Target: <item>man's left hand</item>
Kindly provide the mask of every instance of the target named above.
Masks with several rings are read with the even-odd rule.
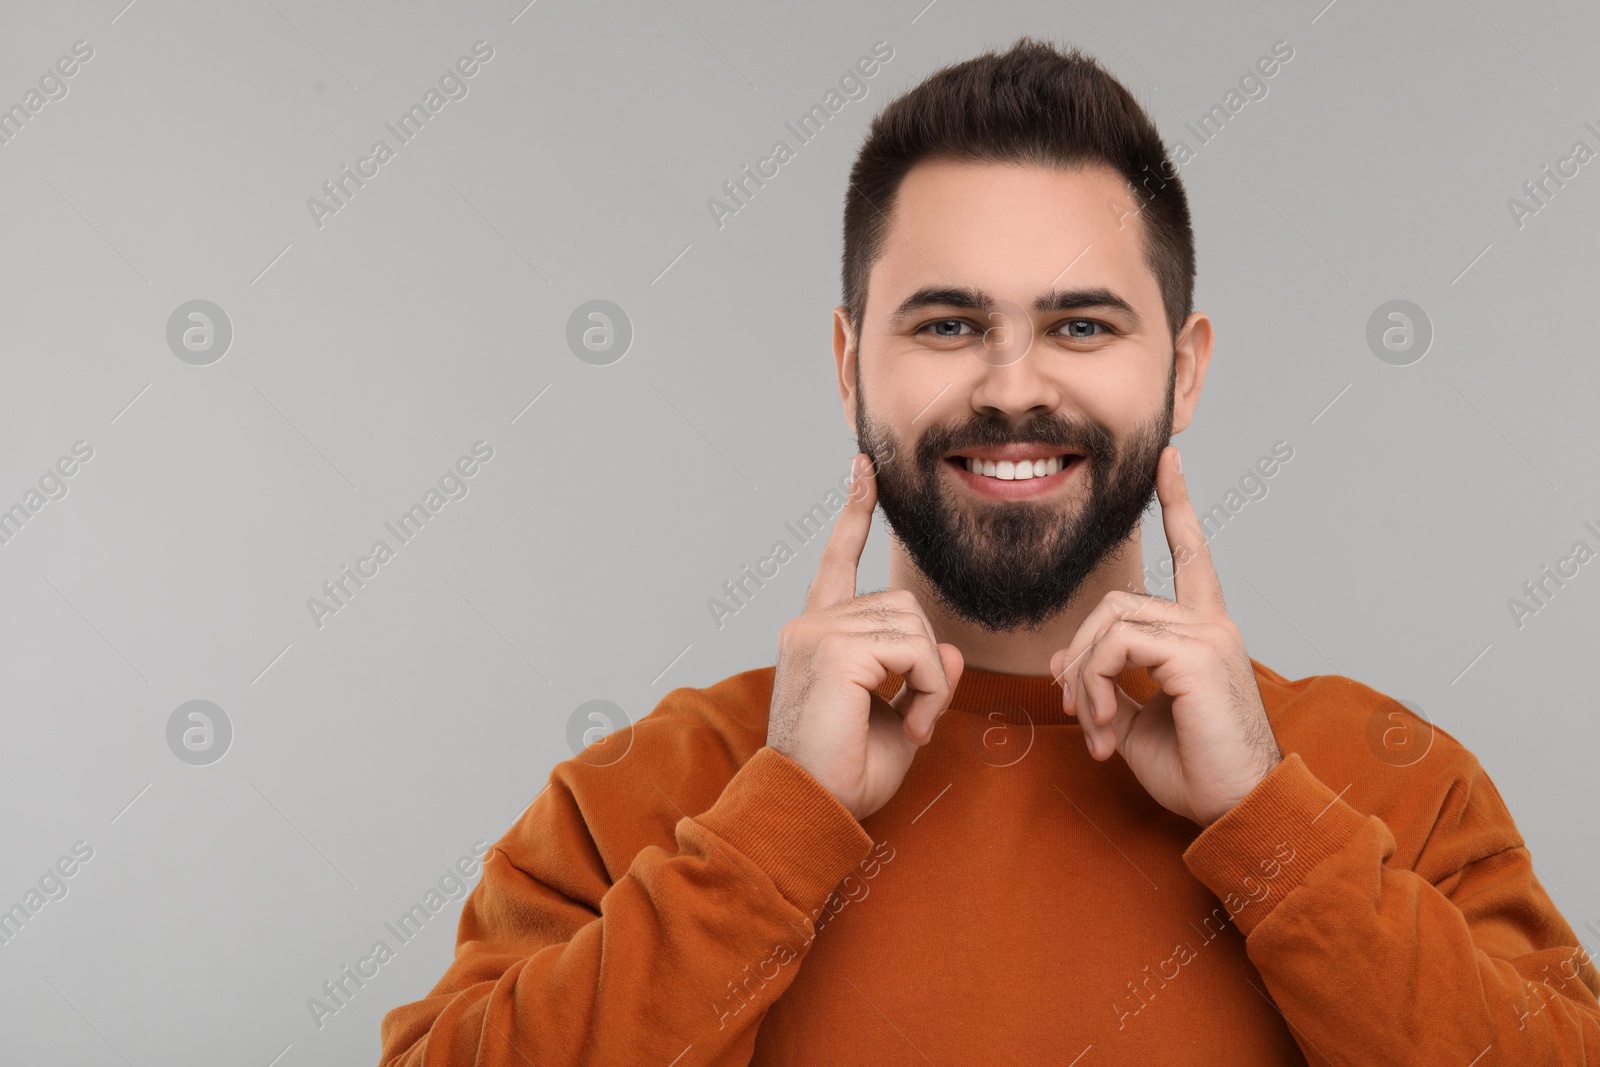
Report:
[[[1051,658],[1051,672],[1064,689],[1063,709],[1079,718],[1091,757],[1102,761],[1119,752],[1143,787],[1161,805],[1205,828],[1232,808],[1283,759],[1270,726],[1240,632],[1226,611],[1212,559],[1178,463],[1177,449],[1168,445],[1158,463],[1157,492],[1173,564],[1175,600],[1134,592],[1114,591],[1106,594],[1077,630],[1070,644]],[[1161,689],[1141,706],[1116,684],[1117,676],[1127,665],[1144,666]]]

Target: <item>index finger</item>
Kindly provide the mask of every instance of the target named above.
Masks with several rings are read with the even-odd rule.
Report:
[[[1209,548],[1188,493],[1176,447],[1168,445],[1159,461],[1157,487],[1163,524],[1173,563],[1174,600],[1180,604],[1206,611],[1225,611],[1220,584],[1215,571]]]
[[[869,533],[876,501],[875,477],[870,459],[858,452],[852,462],[852,479],[846,501],[825,544],[817,571],[808,590],[804,611],[808,613],[855,598],[859,560]]]

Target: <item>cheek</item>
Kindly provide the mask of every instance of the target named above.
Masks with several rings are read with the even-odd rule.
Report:
[[[1081,372],[1076,370],[1063,384],[1064,406],[1069,418],[1074,410],[1113,433],[1119,441],[1126,441],[1129,437],[1163,415],[1166,410],[1168,372],[1166,364],[1143,358],[1108,358],[1102,361],[1084,360]]]
[[[971,358],[955,353],[942,354],[937,358],[924,351],[883,352],[879,364],[892,365],[892,371],[863,367],[859,382],[858,413],[865,412],[882,436],[895,435],[914,447],[917,439],[932,427],[958,425],[974,416],[968,405],[976,378],[960,365]]]
[[[1164,396],[1165,378],[1157,379],[1153,362],[1124,346],[1116,346],[1096,353],[1075,354],[1064,357],[1065,365],[1058,379],[1066,398],[1079,406],[1091,417],[1109,424],[1128,424],[1137,421],[1159,396]]]

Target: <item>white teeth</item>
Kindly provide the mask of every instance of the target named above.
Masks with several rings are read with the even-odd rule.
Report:
[[[1064,466],[1063,457],[1058,456],[1045,459],[1030,461],[989,461],[963,457],[967,469],[972,472],[1004,480],[1027,480],[1038,477],[1044,477],[1058,473]]]

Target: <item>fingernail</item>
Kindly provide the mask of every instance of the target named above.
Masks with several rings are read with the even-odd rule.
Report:
[[[851,473],[851,480],[853,481],[859,478],[861,469],[861,455],[859,452],[852,458]]]
[[[1181,453],[1174,445],[1174,461],[1178,473],[1182,473]]]

